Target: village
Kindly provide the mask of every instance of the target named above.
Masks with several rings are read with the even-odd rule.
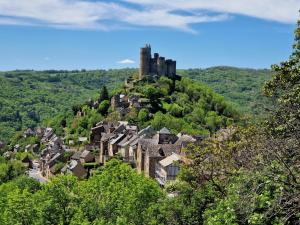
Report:
[[[46,147],[41,153],[38,162],[38,167],[42,176],[46,179],[59,174],[71,173],[80,179],[84,179],[89,177],[92,171],[90,165],[93,168],[104,165],[109,160],[116,157],[129,164],[139,172],[144,174],[157,180],[162,187],[169,181],[175,180],[178,173],[180,163],[189,163],[186,158],[182,149],[189,144],[196,144],[200,142],[202,138],[179,133],[176,135],[172,134],[166,127],[159,131],[155,131],[149,126],[139,131],[137,126],[133,126],[124,121],[115,122],[101,121],[91,130],[90,143],[84,147],[84,151],[79,151],[64,145],[62,140],[56,136],[51,128],[42,129],[42,138],[41,140]],[[28,165],[32,168],[32,162]]]
[[[138,126],[131,124],[127,121],[116,121],[102,120],[97,123],[91,128],[89,137],[79,137],[78,140],[67,140],[56,135],[53,128],[49,127],[44,128],[28,129],[23,133],[24,138],[35,137],[39,139],[39,144],[29,145],[25,146],[25,152],[30,151],[34,153],[37,157],[34,161],[28,156],[21,160],[28,169],[28,175],[44,183],[53,176],[70,173],[81,179],[86,179],[98,168],[104,165],[108,161],[113,158],[117,158],[128,164],[138,172],[157,180],[162,187],[168,182],[175,180],[179,172],[181,163],[190,163],[183,150],[187,145],[192,144],[196,145],[200,144],[203,138],[202,136],[193,136],[182,133],[174,134],[165,127],[157,131],[150,126],[145,127],[140,130]],[[151,48],[149,44],[140,50],[140,64],[139,79],[128,78],[125,82],[125,90],[129,88],[134,87],[135,83],[150,76],[153,80],[161,76],[165,76],[173,80],[180,79],[180,75],[176,75],[176,61],[171,60],[167,60],[163,57],[159,57],[158,53],[154,53],[154,58],[151,57]],[[112,110],[118,112],[121,116],[126,114],[132,109],[138,110],[149,107],[149,99],[141,98],[138,96],[129,96],[125,93],[120,93],[112,96],[110,100],[110,106]],[[20,144],[15,144],[13,151],[17,153],[20,149]],[[7,152],[5,156],[9,159],[11,152]],[[80,147],[74,145],[74,142],[79,143]],[[76,115],[81,116],[80,110]]]
[[[198,136],[191,136],[183,133],[173,134],[166,128],[156,131],[150,126],[143,129],[139,130],[137,126],[131,125],[125,121],[111,122],[113,121],[100,121],[90,132],[89,143],[79,150],[76,148],[65,145],[63,140],[55,134],[52,128],[48,127],[46,128],[28,129],[23,133],[24,137],[28,137],[37,136],[40,140],[40,145],[36,144],[26,146],[25,152],[30,151],[35,152],[38,158],[34,160],[27,156],[21,161],[28,170],[29,176],[42,182],[46,182],[52,177],[61,174],[72,174],[80,179],[86,179],[93,173],[93,169],[103,166],[108,161],[113,158],[117,158],[130,165],[140,173],[157,180],[162,187],[168,182],[175,180],[180,168],[180,163],[190,163],[183,150],[188,144],[198,144],[202,141],[202,137]],[[7,158],[11,157],[12,152],[7,152],[3,155]],[[19,145],[14,146],[14,153],[19,151]],[[39,146],[45,147],[40,153],[38,152]]]

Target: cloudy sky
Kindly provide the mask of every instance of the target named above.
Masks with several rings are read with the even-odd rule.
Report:
[[[154,50],[167,57],[177,59],[179,68],[206,67],[221,65],[258,68],[268,68],[270,64],[277,63],[287,58],[290,52],[293,39],[293,32],[296,22],[299,17],[300,0],[104,0],[0,0],[0,53],[0,70],[23,69],[85,69],[105,68],[137,67],[139,47],[149,42]]]

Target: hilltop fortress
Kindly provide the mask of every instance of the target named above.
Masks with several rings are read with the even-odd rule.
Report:
[[[165,57],[160,57],[158,53],[154,53],[154,58],[152,58],[151,50],[151,46],[148,44],[145,45],[147,46],[140,48],[140,62],[139,79],[141,80],[147,75],[151,75],[166,76],[172,79],[173,79],[177,78],[176,73],[176,61],[169,59],[166,60]]]

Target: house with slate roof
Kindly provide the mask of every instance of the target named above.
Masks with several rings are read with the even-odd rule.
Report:
[[[178,155],[180,154],[172,153],[171,155],[157,162],[155,166],[155,178],[158,182],[160,185],[164,186],[168,181],[172,181],[175,180],[179,172],[180,166],[179,168],[179,163],[182,159],[182,156]]]
[[[127,122],[120,122],[116,123],[105,121],[103,121],[96,124],[96,127],[92,128],[91,135],[91,140],[94,140],[94,145],[100,145],[100,153],[99,159],[100,163],[104,163],[109,159],[116,155],[122,156],[123,161],[130,163],[133,166],[137,168],[137,171],[142,172],[147,176],[155,178],[156,176],[156,164],[169,157],[173,154],[182,155],[182,149],[191,143],[196,143],[197,139],[191,136],[181,133],[177,135],[173,134],[166,128],[162,128],[160,131],[156,132],[149,126],[139,131],[137,127],[129,125]],[[170,175],[167,175],[166,179],[170,179]]]

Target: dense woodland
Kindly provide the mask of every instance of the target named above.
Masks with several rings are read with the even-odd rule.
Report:
[[[72,105],[81,104],[96,96],[99,91],[101,86],[105,84],[111,89],[115,88],[123,81],[128,74],[132,74],[134,70],[128,70],[110,70],[106,71],[102,70],[92,71],[44,71],[40,72],[36,71],[22,71],[0,72],[0,140],[8,141],[16,131],[21,131],[29,127],[34,127],[52,117],[61,114],[65,114],[72,111]]]
[[[295,33],[295,43],[293,52],[288,60],[272,67],[274,75],[262,88],[264,95],[269,99],[276,102],[276,107],[268,109],[265,119],[261,121],[243,123],[239,113],[225,100],[201,83],[192,82],[186,78],[171,85],[168,79],[160,79],[157,84],[149,83],[142,83],[142,90],[137,86],[134,91],[150,99],[152,118],[145,118],[146,113],[139,115],[137,123],[150,123],[159,127],[161,123],[173,121],[181,125],[180,129],[186,129],[185,122],[195,118],[193,112],[197,110],[195,123],[197,127],[187,128],[192,133],[200,127],[201,132],[206,130],[212,134],[199,146],[190,145],[185,150],[192,163],[182,164],[178,180],[161,189],[156,182],[139,174],[128,165],[114,158],[87,180],[79,181],[71,176],[60,176],[53,178],[51,182],[41,184],[22,175],[22,166],[9,162],[2,157],[0,161],[0,223],[14,225],[48,224],[55,225],[103,224],[194,225],[198,224],[213,225],[237,225],[241,224],[262,225],[275,224],[279,225],[300,223],[300,135],[299,131],[300,127],[299,111],[300,107],[300,21]],[[93,111],[87,103],[73,109],[87,110],[82,118],[89,114],[101,117],[114,115],[107,106],[107,93],[103,87],[99,98],[99,94],[94,96],[101,99],[102,106]],[[94,121],[76,121],[85,126],[74,126],[77,117],[72,111],[69,120],[61,124],[72,130],[69,134],[82,133]],[[211,120],[215,122],[216,126],[209,126]],[[184,109],[182,102],[189,102]],[[156,113],[163,114],[156,119]],[[213,119],[208,119],[214,111]],[[189,103],[194,107],[189,110]],[[177,127],[170,127],[175,132]],[[197,115],[202,115],[198,121]],[[135,117],[129,118],[134,122]],[[227,128],[219,130],[223,126]]]
[[[253,114],[257,117],[263,114],[273,106],[272,101],[264,96],[262,91],[262,87],[264,83],[271,79],[271,71],[266,69],[265,70],[243,69],[231,67],[214,67],[206,69],[199,69],[179,70],[178,72],[183,75],[206,84],[219,94],[220,94],[230,101],[234,103],[237,108],[244,113],[249,114]]]

